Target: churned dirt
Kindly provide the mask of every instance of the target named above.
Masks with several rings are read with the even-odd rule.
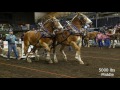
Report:
[[[0,56],[0,78],[107,78],[120,78],[120,48],[111,49],[105,48],[104,47],[101,51],[98,47],[93,47],[87,48],[83,47],[81,51],[82,60],[84,61],[85,65],[80,65],[75,59],[75,53],[74,48],[72,52],[68,50],[68,47],[65,48],[65,52],[66,52],[68,58],[68,62],[64,61],[63,57],[62,59],[62,55],[58,50],[59,50],[59,46],[57,50],[57,56],[59,61],[59,63],[55,64],[47,64],[45,60],[45,57],[41,57],[40,60],[41,61],[35,61],[34,58],[32,63],[25,62],[27,61],[25,60],[18,60],[12,59],[8,61],[4,58]],[[104,75],[109,74],[106,76]],[[53,59],[53,56],[52,57]]]

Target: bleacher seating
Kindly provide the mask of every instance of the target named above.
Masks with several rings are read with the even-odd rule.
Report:
[[[112,17],[108,18],[107,17],[99,19],[97,21],[98,24],[97,27],[103,27],[105,25],[110,26],[114,26],[119,23],[120,23],[120,17]],[[91,21],[93,21],[94,28],[95,26],[96,28],[96,20],[95,19]]]

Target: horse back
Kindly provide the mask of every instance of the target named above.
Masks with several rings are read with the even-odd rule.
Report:
[[[70,33],[70,32],[66,30],[61,33],[57,35],[57,40],[59,43],[63,43],[64,44],[69,45],[71,41],[72,41],[76,42],[78,39],[78,37],[81,37]]]
[[[96,38],[96,37],[98,33],[99,32],[93,31],[95,32],[88,32],[86,36],[86,38],[88,38],[92,39]]]
[[[42,43],[43,42],[50,44],[52,43],[52,42],[51,38],[46,38],[42,37],[42,36],[41,32],[31,31],[29,31],[25,33],[24,38],[24,42],[27,43],[31,44],[32,45],[36,45],[38,48],[40,44],[38,42]]]
[[[31,43],[31,44],[36,42],[41,36],[41,34],[39,33],[34,32],[36,31],[29,31],[25,33],[24,36],[24,42],[28,42]]]
[[[118,34],[120,33],[120,29],[119,27],[116,31],[117,35]]]

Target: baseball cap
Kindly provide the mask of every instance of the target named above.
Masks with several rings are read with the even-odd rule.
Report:
[[[13,30],[9,30],[9,32],[13,32]]]

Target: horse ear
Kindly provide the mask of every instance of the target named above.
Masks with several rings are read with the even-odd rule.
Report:
[[[51,14],[50,16],[49,14],[48,18],[52,18]]]
[[[78,18],[81,14],[80,13],[80,12],[76,12]]]
[[[55,19],[57,17],[53,16],[52,18]]]
[[[79,16],[80,15],[84,16],[85,15],[79,12]]]

